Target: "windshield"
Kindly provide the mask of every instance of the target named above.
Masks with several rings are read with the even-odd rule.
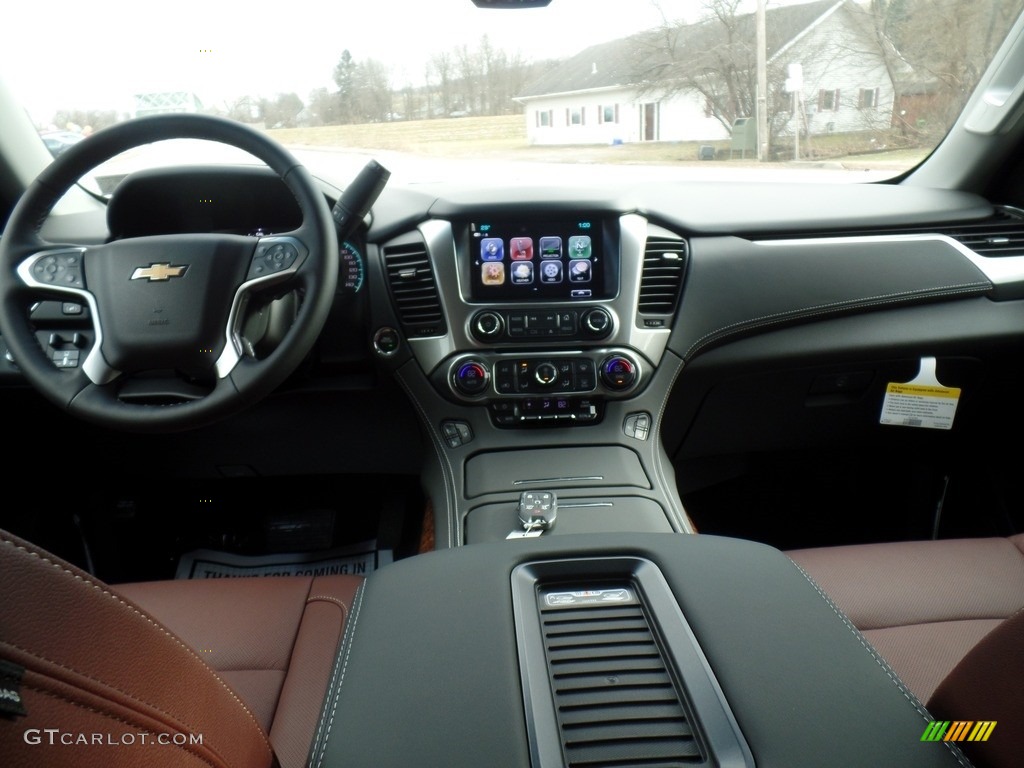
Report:
[[[896,176],[920,162],[943,138],[1024,4],[1024,0],[889,0],[793,2],[778,0],[553,0],[547,7],[510,10],[480,9],[469,0],[385,0],[369,3],[179,1],[165,10],[117,0],[99,4],[52,0],[44,13],[26,5],[4,12],[15,20],[1,53],[4,76],[21,98],[49,151],[55,156],[85,135],[121,120],[162,112],[204,112],[252,124],[279,140],[319,175],[342,186],[370,155],[383,160],[397,181],[516,179],[605,176],[613,164],[618,178],[738,178],[872,180]],[[234,152],[181,146],[138,150],[96,171],[104,193],[130,170],[149,165],[238,160]]]

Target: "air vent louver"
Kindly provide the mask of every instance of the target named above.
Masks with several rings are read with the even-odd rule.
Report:
[[[1018,213],[1005,209],[997,209],[994,216],[981,222],[959,225],[942,232],[957,240],[980,255],[994,257],[1024,255],[1024,220]]]
[[[631,605],[594,605],[576,608],[541,607],[541,623],[552,691],[567,766],[607,767],[628,765],[637,768],[645,766],[704,765],[704,758],[642,607],[635,603]]]
[[[687,251],[685,242],[681,240],[648,239],[645,250],[639,295],[638,311],[643,314],[657,314],[670,315],[674,314],[679,298],[685,273]]]
[[[440,336],[447,331],[433,272],[425,246],[421,243],[388,246],[383,249],[385,264],[390,291],[405,334],[410,338]]]

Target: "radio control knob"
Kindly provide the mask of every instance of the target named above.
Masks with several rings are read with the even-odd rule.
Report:
[[[491,311],[485,311],[478,314],[475,318],[473,324],[473,329],[478,337],[489,339],[497,337],[502,333],[504,326],[503,318],[498,313]]]
[[[637,365],[625,355],[612,355],[603,361],[600,368],[600,375],[603,383],[610,389],[616,391],[624,391],[633,386],[637,377]]]
[[[455,370],[452,381],[457,391],[465,395],[478,395],[485,391],[489,384],[490,376],[488,369],[481,361],[471,360],[461,363]]]
[[[549,362],[545,362],[537,365],[534,372],[534,376],[537,382],[543,386],[551,386],[556,382],[558,375],[558,371],[555,365]]]
[[[588,333],[594,336],[601,337],[607,335],[611,328],[612,322],[610,314],[604,308],[596,308],[587,312],[583,319],[583,324]]]

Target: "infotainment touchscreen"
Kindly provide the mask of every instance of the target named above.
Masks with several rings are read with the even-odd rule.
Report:
[[[534,298],[565,301],[609,298],[614,291],[614,270],[605,250],[611,251],[601,219],[580,217],[568,219],[541,219],[525,221],[503,219],[483,220],[469,224],[469,256],[471,263],[471,298],[479,300],[514,301]]]

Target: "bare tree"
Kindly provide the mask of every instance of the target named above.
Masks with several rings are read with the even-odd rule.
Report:
[[[381,122],[387,120],[393,111],[392,102],[392,89],[389,70],[383,63],[374,59],[367,59],[357,64],[354,81],[353,102],[356,109],[356,116],[359,122]]]
[[[440,110],[442,115],[447,116],[453,110],[454,88],[453,80],[454,68],[451,54],[447,52],[442,52],[433,55],[427,65],[427,77],[428,87],[432,80],[436,79],[438,96],[440,100]]]
[[[877,3],[886,11],[889,34],[916,73],[914,92],[918,99],[917,127],[930,134],[943,135],[953,122],[980,79],[987,64],[1024,7],[1024,0],[898,0]]]
[[[705,0],[703,20],[693,24],[665,21],[658,30],[637,37],[635,77],[643,93],[661,98],[696,93],[704,98],[707,115],[715,117],[730,133],[737,118],[755,115],[757,89],[754,20],[752,15],[739,13],[743,0]],[[785,74],[777,67],[769,67],[769,122],[785,108],[784,100],[770,96],[780,93]]]

